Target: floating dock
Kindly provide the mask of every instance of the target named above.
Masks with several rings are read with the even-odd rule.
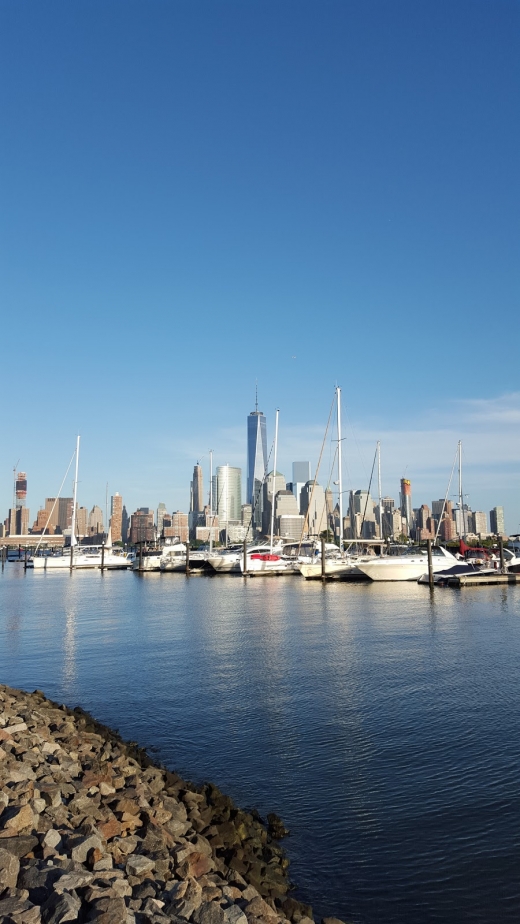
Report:
[[[520,584],[520,574],[514,573],[505,573],[498,572],[495,574],[480,574],[477,572],[476,573],[461,575],[453,575],[447,582],[448,586],[452,587],[473,586],[489,585]]]

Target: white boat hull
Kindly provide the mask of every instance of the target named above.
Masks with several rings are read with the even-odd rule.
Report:
[[[359,562],[359,569],[373,581],[418,581],[428,570],[428,562],[427,553],[422,553],[413,555],[399,555],[375,558],[371,561]],[[444,549],[440,548],[439,553],[432,556],[432,564],[433,572],[444,570],[457,562],[456,558]]]

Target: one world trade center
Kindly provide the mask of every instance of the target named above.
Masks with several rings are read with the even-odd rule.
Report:
[[[253,523],[256,529],[261,528],[262,516],[262,486],[266,472],[267,458],[266,418],[258,408],[258,402],[256,401],[255,411],[251,412],[247,419],[247,502],[253,505]]]

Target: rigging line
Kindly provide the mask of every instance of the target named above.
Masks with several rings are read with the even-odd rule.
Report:
[[[58,495],[56,497],[48,517],[40,539],[36,546],[35,553],[37,552],[43,540],[44,535],[55,508],[57,502],[59,498],[69,471],[76,454],[76,449],[74,451],[65,474],[59,489]]]
[[[448,484],[447,490],[444,498],[443,505],[439,519],[437,530],[435,536],[434,542],[436,543],[438,538],[443,517],[445,510],[447,500],[451,487],[452,480],[457,460],[458,452],[458,447],[455,454],[455,455],[450,477]]]
[[[305,529],[308,523],[309,511],[311,507],[314,492],[318,477],[321,462],[333,410],[336,399],[336,395],[335,393],[332,401],[326,428],[324,436],[314,480],[307,510],[306,512],[299,543],[298,555],[300,551]]]

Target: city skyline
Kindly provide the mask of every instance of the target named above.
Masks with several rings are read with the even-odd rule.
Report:
[[[316,466],[335,383],[344,388],[344,487],[366,488],[376,440],[382,441],[383,492],[393,495],[401,478],[410,478],[419,498],[443,496],[459,438],[464,444],[464,488],[474,509],[504,506],[508,532],[520,530],[520,390],[517,383],[518,284],[519,128],[518,4],[397,0],[265,3],[169,4],[95,0],[90,4],[2,5],[3,144],[0,153],[4,190],[0,222],[4,343],[0,499],[2,511],[11,507],[13,466],[28,472],[31,509],[57,493],[79,432],[83,440],[78,499],[88,509],[119,490],[131,508],[164,502],[170,510],[188,510],[187,486],[199,459],[207,492],[210,448],[217,465],[235,465],[248,475],[243,422],[255,404],[255,382],[271,440],[275,410],[280,407],[279,467],[289,480],[292,460],[309,459]]]

